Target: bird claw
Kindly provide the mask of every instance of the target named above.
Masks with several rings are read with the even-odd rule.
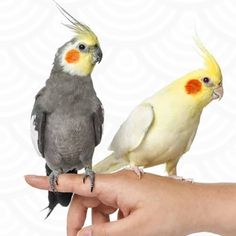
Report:
[[[57,192],[56,186],[58,185],[58,178],[61,173],[59,172],[53,171],[49,176],[49,180],[50,188],[53,192]]]
[[[139,177],[137,178],[141,179],[143,174],[144,174],[144,170],[143,169],[136,166],[130,166],[130,168],[129,169],[133,171],[134,171],[134,173]]]
[[[86,167],[85,169],[85,173],[83,177],[83,182],[85,185],[85,182],[88,176],[90,179],[91,185],[90,183],[91,192],[93,192],[95,179],[95,171],[94,173],[90,167]]]

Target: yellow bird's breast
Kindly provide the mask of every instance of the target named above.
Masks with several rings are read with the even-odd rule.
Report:
[[[138,148],[128,154],[128,158],[131,164],[139,166],[148,167],[160,164],[172,160],[180,158],[190,147],[196,133],[200,118],[201,110],[195,110],[191,102],[187,102],[179,97],[169,96],[165,94],[158,94],[144,101],[144,103],[148,103],[152,105],[154,110],[154,119],[152,125]]]

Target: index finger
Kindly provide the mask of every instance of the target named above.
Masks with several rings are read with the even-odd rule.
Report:
[[[105,184],[109,184],[110,181],[108,179],[105,175],[96,175],[95,187],[94,188],[93,192],[90,191],[90,182],[88,178],[85,183],[84,185],[83,180],[82,181],[83,176],[78,174],[60,174],[58,180],[58,184],[56,188],[58,192],[72,192],[82,196],[91,197],[95,197],[100,193],[103,188],[102,186]],[[49,181],[49,177],[45,176],[27,175],[25,177],[26,182],[33,187],[45,190],[51,191]]]
[[[144,186],[148,176],[151,178],[148,174],[140,180],[133,171],[123,170],[112,174],[96,174],[95,180],[95,184],[93,192],[91,192],[90,183],[89,179],[87,179],[85,185],[82,179],[83,175],[73,174],[63,174],[59,175],[57,189],[58,192],[72,192],[81,196],[90,197],[95,197],[99,199],[103,204],[117,208],[122,207],[124,203],[130,207],[135,207],[135,202],[140,201],[136,193],[140,186]],[[48,177],[42,176],[26,176],[25,178],[27,183],[36,188],[48,190],[50,191],[50,186]],[[133,196],[132,200],[128,195],[129,196]]]

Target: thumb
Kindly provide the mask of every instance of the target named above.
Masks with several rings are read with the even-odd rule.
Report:
[[[138,216],[133,216],[131,215],[118,221],[106,223],[89,226],[82,229],[78,232],[77,236],[108,236],[106,235],[118,236],[123,235],[136,236],[140,234],[140,227],[138,227],[140,220]]]

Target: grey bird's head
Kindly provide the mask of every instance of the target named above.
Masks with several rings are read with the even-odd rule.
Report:
[[[71,24],[63,24],[72,30],[76,34],[74,38],[62,46],[58,51],[56,55],[55,62],[60,65],[63,71],[72,75],[84,76],[88,76],[91,74],[96,63],[100,63],[102,59],[103,54],[97,37],[91,29],[77,20],[72,16],[56,2],[58,8],[62,14],[66,17]]]

